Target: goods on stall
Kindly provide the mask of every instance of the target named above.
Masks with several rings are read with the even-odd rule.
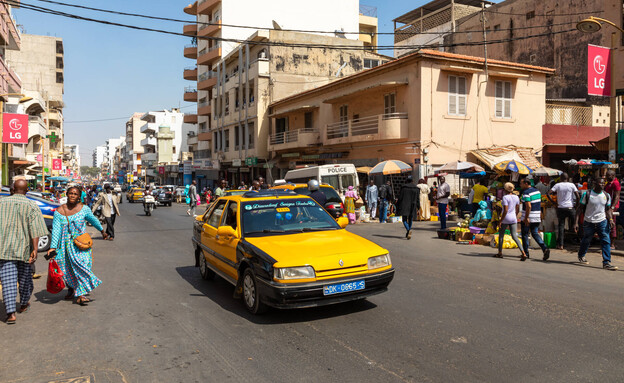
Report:
[[[517,246],[511,235],[505,234],[503,240],[503,249],[513,249],[517,248]],[[498,247],[499,236],[495,235],[492,242],[495,246],[493,247]],[[522,240],[519,238],[520,243],[522,244]]]

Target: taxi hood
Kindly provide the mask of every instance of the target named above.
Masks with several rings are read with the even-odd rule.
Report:
[[[372,242],[348,231],[342,230],[333,230],[281,235],[273,235],[262,237],[246,237],[245,240],[269,255],[276,260],[275,267],[313,266],[317,270],[337,269],[339,260],[343,260],[343,267],[352,267],[360,265],[366,265],[369,257],[385,254],[389,252]]]

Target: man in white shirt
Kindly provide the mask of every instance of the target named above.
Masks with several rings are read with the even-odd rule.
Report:
[[[598,178],[594,183],[594,188],[583,193],[583,195],[580,200],[580,208],[576,215],[574,228],[578,233],[578,223],[580,214],[584,213],[583,232],[583,237],[578,254],[578,259],[580,263],[589,263],[585,257],[591,240],[597,231],[600,238],[602,247],[603,267],[605,269],[615,271],[618,267],[611,265],[610,231],[614,224],[611,207],[611,198],[609,194],[603,191],[606,183],[605,178]]]
[[[112,194],[112,190],[109,184],[104,186],[104,193],[101,193],[97,202],[92,206],[92,211],[95,211],[98,207],[98,206],[102,205],[102,215],[105,219],[106,225],[107,223],[106,232],[109,240],[113,241],[115,234],[114,230],[115,218],[120,215],[118,205],[117,198]]]
[[[439,220],[440,220],[441,230],[446,229],[446,211],[449,201],[450,191],[450,187],[445,181],[445,177],[441,176],[439,179],[440,184],[437,190],[436,200],[438,208]]]
[[[558,234],[557,239],[558,245],[558,249],[563,250],[564,246],[565,226],[566,219],[569,219],[571,226],[574,221],[576,206],[579,200],[579,193],[575,184],[568,182],[569,178],[568,173],[562,173],[560,177],[560,182],[553,187],[547,195],[547,198],[554,204],[552,196],[556,194],[557,202]]]

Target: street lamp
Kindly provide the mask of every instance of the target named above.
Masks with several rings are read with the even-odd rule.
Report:
[[[6,143],[1,143],[0,146],[0,185],[8,185],[8,155],[5,161],[4,155],[8,153],[8,147]],[[3,133],[3,120],[4,102],[3,97],[14,96],[19,96],[23,97],[19,101],[19,103],[23,103],[32,100],[32,98],[20,93],[9,93],[0,95],[0,142],[1,142]]]
[[[617,46],[617,36],[614,31],[611,35],[611,48],[610,61],[609,63],[611,72],[610,93],[610,117],[609,150],[609,161],[615,162],[617,149],[617,141],[616,137],[617,131],[616,127],[617,101],[615,82],[615,58],[613,52]],[[602,23],[605,23],[615,28],[624,34],[624,30],[614,23],[608,20],[593,16],[580,21],[577,23],[576,28],[583,33],[594,33],[600,31],[602,27]]]

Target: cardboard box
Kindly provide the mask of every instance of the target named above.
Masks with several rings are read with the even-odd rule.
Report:
[[[431,215],[438,214],[439,212],[438,207],[436,206],[431,206],[430,209],[430,213]]]
[[[473,237],[473,234],[469,232],[462,232],[461,235],[457,236],[456,234],[456,239],[459,241],[472,241]]]

